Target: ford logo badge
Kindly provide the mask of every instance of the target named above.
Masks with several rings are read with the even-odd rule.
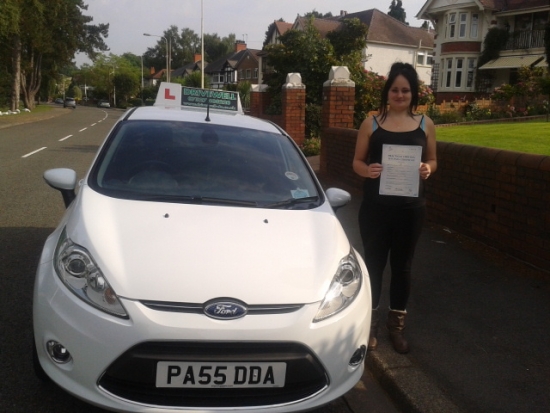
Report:
[[[248,310],[246,304],[232,299],[217,299],[207,302],[204,306],[204,312],[207,316],[215,319],[226,320],[231,320],[240,318],[245,316]]]

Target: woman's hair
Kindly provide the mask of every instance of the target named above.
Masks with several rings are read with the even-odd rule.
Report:
[[[397,62],[392,65],[386,82],[382,91],[381,99],[380,112],[382,121],[386,118],[387,114],[388,97],[389,91],[397,77],[401,75],[407,79],[410,85],[412,98],[409,107],[409,115],[413,117],[413,111],[417,108],[419,97],[419,85],[418,74],[412,65],[408,63]]]

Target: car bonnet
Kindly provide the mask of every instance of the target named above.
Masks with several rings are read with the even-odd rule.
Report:
[[[117,294],[130,299],[202,303],[217,297],[232,297],[250,304],[296,304],[316,302],[323,298],[336,272],[340,260],[350,252],[350,245],[342,228],[327,202],[314,210],[287,210],[154,202],[117,199],[102,195],[83,185],[67,224],[68,235],[75,242],[87,248]]]

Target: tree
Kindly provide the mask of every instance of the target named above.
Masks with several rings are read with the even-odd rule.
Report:
[[[388,15],[408,25],[406,21],[406,13],[402,5],[402,1],[400,0],[392,0],[391,5],[390,4]]]
[[[267,31],[265,32],[265,36],[263,44],[264,48],[268,43],[269,45],[271,38],[270,40],[269,36],[272,30],[275,26],[276,22],[272,22],[268,27]],[[279,22],[284,22],[286,21],[282,18],[276,21]]]
[[[73,0],[69,2],[54,0],[4,0],[0,10],[0,16],[7,10],[12,21],[8,24],[4,18],[0,18],[0,28],[2,40],[0,46],[3,55],[8,54],[13,65],[9,70],[12,80],[11,108],[16,109],[19,105],[19,98],[21,93],[26,108],[33,108],[36,95],[41,87],[43,71],[47,71],[51,75],[55,75],[59,68],[70,63],[76,51],[86,52],[90,57],[94,57],[97,49],[108,50],[102,38],[107,36],[108,30],[108,25],[93,26],[88,24],[93,18],[83,15],[82,11],[88,9],[81,0]]]

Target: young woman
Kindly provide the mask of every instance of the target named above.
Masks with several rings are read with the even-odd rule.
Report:
[[[393,63],[382,93],[379,115],[369,117],[363,121],[358,133],[353,166],[354,172],[365,178],[363,199],[359,214],[359,223],[364,249],[365,259],[371,282],[373,311],[369,349],[376,350],[380,300],[383,274],[389,255],[391,268],[390,307],[386,324],[394,350],[400,353],[407,353],[410,347],[404,337],[406,308],[411,288],[411,269],[415,248],[421,232],[425,215],[425,200],[423,194],[423,181],[437,170],[435,126],[432,120],[426,116],[413,113],[417,108],[419,85],[418,76],[412,65],[405,63]],[[389,149],[389,145],[403,153],[421,151],[418,167],[418,187],[412,186],[404,173],[402,182],[394,169],[388,178],[398,187],[411,190],[413,195],[389,194],[384,190],[380,194],[381,175],[385,167],[390,171],[390,167],[383,157],[383,153]]]

